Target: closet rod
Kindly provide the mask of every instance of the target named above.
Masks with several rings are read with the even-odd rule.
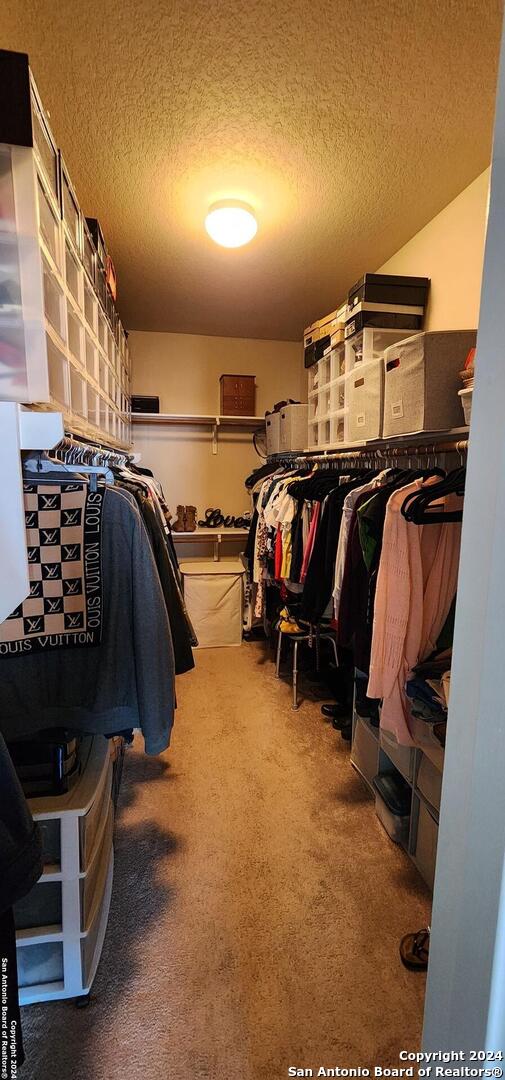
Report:
[[[68,434],[52,449],[51,455],[62,461],[64,456],[72,460],[74,464],[84,463],[86,459],[92,459],[92,463],[97,464],[102,463],[115,464],[120,467],[132,462],[132,455],[114,448],[76,438]]]
[[[365,449],[349,450],[332,453],[326,452],[302,455],[295,459],[297,465],[306,462],[323,463],[328,461],[345,463],[354,460],[371,460],[382,461],[393,458],[416,457],[435,457],[441,454],[454,453],[464,454],[468,448],[468,440],[460,440],[413,446],[407,445]]]

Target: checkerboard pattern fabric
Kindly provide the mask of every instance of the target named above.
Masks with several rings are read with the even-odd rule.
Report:
[[[94,645],[100,642],[102,618],[102,584],[100,539],[101,515],[104,493],[103,487],[91,493],[86,482],[53,483],[55,482],[24,483],[25,522],[30,583],[30,594],[0,626],[0,656],[59,647]]]

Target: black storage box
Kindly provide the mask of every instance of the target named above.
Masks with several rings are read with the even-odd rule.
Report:
[[[383,305],[373,305],[369,307],[365,304],[358,304],[346,323],[344,334],[346,340],[366,327],[371,327],[381,329],[395,329],[408,331],[417,330],[422,330],[424,315],[424,310],[420,306],[417,312],[399,307],[384,310]]]
[[[149,413],[156,414],[160,412],[159,397],[155,396],[149,396],[133,395],[131,399],[131,409],[132,413]]]
[[[86,223],[94,243],[97,254],[98,260],[103,270],[106,268],[106,264],[107,252],[103,233],[99,222],[96,218],[86,217]]]
[[[350,289],[348,295],[348,303],[350,308],[363,301],[396,305],[426,306],[430,279],[422,277],[416,277],[366,273]]]
[[[305,368],[310,368],[320,360],[322,359],[325,351],[331,345],[331,336],[327,336],[319,339],[307,346],[304,351],[304,360]]]
[[[80,776],[80,753],[82,737],[63,729],[48,729],[32,737],[17,740],[8,744],[9,752],[26,797],[33,797],[45,795],[57,795],[67,792]]]

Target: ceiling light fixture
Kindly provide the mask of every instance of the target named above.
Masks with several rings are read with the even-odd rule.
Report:
[[[211,206],[205,220],[205,227],[208,234],[217,244],[229,248],[238,248],[250,242],[256,234],[258,226],[254,213],[248,204],[236,201],[226,200]]]

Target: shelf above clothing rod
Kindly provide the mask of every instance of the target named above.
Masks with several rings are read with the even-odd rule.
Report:
[[[146,424],[186,425],[203,426],[242,427],[246,428],[251,427],[264,426],[265,421],[263,416],[236,416],[192,414],[132,413],[132,422]]]
[[[212,453],[217,455],[218,443],[218,433],[221,428],[240,428],[247,431],[255,431],[265,426],[264,416],[242,416],[174,414],[154,413],[131,413],[131,419],[133,424],[174,426],[181,425],[210,427],[212,434]]]

